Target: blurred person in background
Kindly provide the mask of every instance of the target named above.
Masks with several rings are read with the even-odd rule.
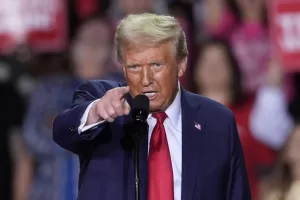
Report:
[[[80,81],[64,74],[56,75],[57,74],[52,74],[46,77],[42,77],[30,99],[28,108],[23,125],[23,134],[27,145],[29,146],[33,161],[33,178],[28,199],[31,200],[38,200],[42,199],[47,200],[74,200],[76,196],[76,191],[77,183],[76,176],[78,173],[78,160],[67,152],[60,149],[51,141],[52,121],[56,114],[70,104],[70,96],[75,88],[80,84]],[[57,64],[58,63],[57,59],[64,59],[59,55],[48,54],[42,56],[44,60],[43,67],[48,68],[53,64]]]
[[[2,110],[1,125],[2,134],[0,145],[0,156],[1,160],[0,169],[0,193],[1,199],[10,200],[25,200],[27,196],[26,195],[28,191],[31,178],[31,158],[25,145],[22,137],[20,133],[20,128],[25,110],[25,103],[23,98],[14,87],[13,85],[6,84],[0,83],[0,89],[4,94],[1,99]],[[10,105],[14,105],[15,111],[12,111]]]
[[[31,158],[20,131],[24,114],[26,109],[26,102],[25,100],[29,92],[33,82],[21,63],[11,57],[6,56],[6,57],[1,56],[0,61],[0,91],[2,92],[1,101],[1,109],[2,113],[1,118],[1,130],[0,151],[0,157],[1,161],[0,168],[0,197],[4,200],[26,200],[27,195],[31,178]],[[12,104],[14,108],[12,111]]]
[[[96,15],[88,18],[84,20],[82,24],[78,30],[77,35],[71,46],[71,54],[72,66],[75,73],[78,78],[82,80],[87,80],[103,78],[107,79],[106,76],[113,77],[113,75],[117,75],[113,78],[119,79],[121,82],[124,80],[122,76],[119,76],[120,69],[116,66],[112,59],[113,57],[113,37],[112,26],[110,22],[105,18],[101,16]]]
[[[280,74],[276,74],[276,78],[270,79],[265,89],[268,94],[266,97],[265,93],[259,93],[257,97],[248,95],[244,91],[241,82],[241,74],[237,63],[229,45],[221,39],[210,39],[203,43],[199,53],[198,61],[193,73],[195,85],[195,92],[215,100],[229,107],[233,112],[235,116],[245,156],[246,166],[253,199],[256,199],[257,193],[257,184],[259,180],[259,169],[266,166],[270,165],[273,161],[276,155],[275,150],[281,147],[285,140],[292,124],[289,117],[284,109],[275,109],[278,108],[287,108],[283,101],[276,101],[270,102],[268,106],[266,101],[278,97],[278,94],[273,92],[273,87],[280,87],[280,81],[277,80],[281,78]],[[266,140],[271,138],[281,140],[274,144],[270,142],[266,144]],[[252,124],[250,123],[252,117],[258,118]],[[263,132],[254,133],[253,126],[258,130]],[[275,123],[279,121],[275,117],[280,117],[280,123]],[[259,133],[263,136],[256,137]],[[262,125],[264,129],[259,129]],[[271,133],[273,135],[267,135]]]
[[[293,79],[294,90],[292,102],[291,100],[289,107],[289,111],[294,118],[297,118],[300,111],[300,72],[296,72],[292,75],[294,76]],[[300,119],[299,120],[300,122]]]
[[[189,56],[189,58],[187,66],[187,70],[185,74],[178,80],[180,80],[180,84],[185,88],[189,90],[191,86],[190,83],[190,69],[193,64],[194,52],[193,46],[194,30],[193,14],[192,4],[190,3],[178,1],[173,1],[168,4],[168,10],[170,15],[175,17],[179,22],[182,28],[186,35],[186,38],[189,52],[191,52]]]
[[[154,1],[152,0],[142,0],[138,1],[132,0],[117,0],[116,4],[122,8],[123,14],[124,15],[133,14],[137,14],[145,12],[149,12],[152,11]]]
[[[261,188],[260,200],[300,200],[300,153],[299,155],[300,149],[300,124],[298,120],[295,127],[280,153],[277,161],[271,173],[263,179],[262,183]]]
[[[231,36],[231,43],[234,49],[234,52],[240,64],[243,75],[243,86],[247,91],[251,92],[255,92],[260,86],[264,84],[265,79],[268,68],[267,64],[270,57],[271,50],[268,25],[267,2],[266,0],[230,0],[232,10],[236,19],[236,27],[233,32]]]
[[[82,83],[87,80],[103,78],[113,72],[114,67],[111,63],[112,36],[109,23],[103,18],[93,17],[85,20],[79,28],[71,47],[71,68],[74,74],[65,73],[51,74],[41,79],[36,90],[31,98],[29,108],[24,121],[23,133],[27,144],[30,148],[34,161],[35,166],[34,171],[35,172],[30,193],[29,200],[75,200],[77,195],[79,164],[78,158],[61,148],[52,141],[52,124],[53,120],[57,114],[71,105],[72,97],[75,89]],[[60,66],[65,69],[67,64],[63,55],[53,55],[49,54],[47,60],[44,59],[43,68]],[[121,78],[112,74],[109,78],[116,79]]]
[[[198,1],[197,12],[196,11],[199,27],[200,25],[200,33],[207,32],[203,35],[218,37],[228,40],[231,44],[233,49],[233,53],[235,54],[241,70],[242,76],[242,83],[243,87],[247,93],[255,93],[259,87],[263,84],[266,77],[267,69],[267,64],[270,54],[270,45],[268,29],[268,24],[266,4],[266,0],[205,0],[201,1]]]
[[[282,67],[279,63],[275,56],[272,56],[267,65],[268,71],[264,83],[258,90],[256,97],[255,104],[252,111],[250,121],[250,125],[253,132],[254,137],[265,144],[273,149],[280,150],[284,144],[294,125],[293,119],[292,115],[288,112],[288,95],[286,94],[285,79],[286,77]]]
[[[134,0],[112,0],[110,7],[108,10],[108,17],[109,15],[111,20],[114,24],[114,26],[116,26],[120,19],[129,14],[138,14],[146,12],[162,14],[162,13],[166,14],[167,12],[167,2],[163,0],[138,0],[140,1]]]

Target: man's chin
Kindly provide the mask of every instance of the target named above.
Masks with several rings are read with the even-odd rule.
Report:
[[[149,108],[150,112],[151,113],[164,111],[162,108],[162,106],[159,106],[157,103],[153,102],[150,101],[150,106],[149,104],[150,110]]]

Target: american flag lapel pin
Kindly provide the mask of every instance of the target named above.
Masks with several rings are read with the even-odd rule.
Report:
[[[201,130],[201,125],[196,122],[194,122],[195,124],[195,128],[199,130]]]

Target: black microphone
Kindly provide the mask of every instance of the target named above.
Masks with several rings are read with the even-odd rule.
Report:
[[[147,119],[149,114],[149,100],[147,96],[143,95],[138,95],[133,99],[132,108],[132,115],[134,123],[133,122],[133,126],[134,132],[133,130],[134,146],[134,166],[135,186],[135,200],[139,200],[140,198],[140,187],[139,166],[139,162],[140,142],[140,138],[143,134],[147,133],[148,129]]]
[[[145,122],[149,114],[149,98],[147,96],[143,95],[138,95],[133,99],[132,108],[132,116],[134,121],[143,122]]]

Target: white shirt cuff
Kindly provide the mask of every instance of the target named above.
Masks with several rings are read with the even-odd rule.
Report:
[[[78,132],[79,134],[88,130],[92,128],[105,122],[105,120],[103,120],[99,122],[93,124],[87,125],[86,124],[88,117],[89,112],[94,103],[95,103],[99,100],[101,99],[98,99],[96,100],[89,104],[89,105],[85,111],[80,121],[80,124],[78,128]]]

